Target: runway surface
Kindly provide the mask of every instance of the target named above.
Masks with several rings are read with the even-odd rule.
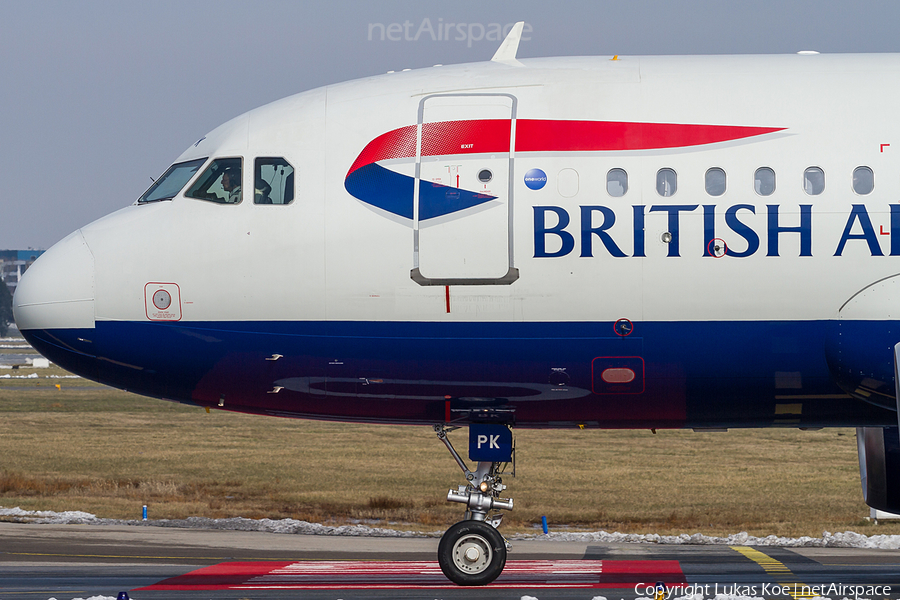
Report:
[[[115,597],[124,590],[135,600],[258,599],[278,598],[335,599],[378,598],[469,599],[572,598],[630,598],[651,596],[654,583],[664,581],[675,598],[694,592],[710,599],[721,593],[789,600],[822,596],[833,598],[900,598],[900,551],[863,549],[696,546],[579,543],[536,540],[514,542],[505,571],[492,585],[484,588],[458,588],[443,578],[435,561],[438,539],[334,537],[167,528],[144,526],[48,525],[0,523],[0,600],[67,600],[97,596]]]

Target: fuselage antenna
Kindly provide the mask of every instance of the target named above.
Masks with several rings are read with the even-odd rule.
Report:
[[[491,60],[497,62],[518,66],[523,66],[516,58],[517,52],[521,37],[524,25],[524,21],[520,21],[515,24],[494,55]]]

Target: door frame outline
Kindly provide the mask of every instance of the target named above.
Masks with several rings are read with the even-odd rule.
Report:
[[[414,263],[410,275],[411,279],[422,286],[477,285],[510,285],[519,278],[519,271],[514,265],[513,197],[517,102],[515,95],[505,93],[453,93],[449,94],[430,94],[419,101],[416,137],[416,155],[413,200],[413,225]],[[421,178],[421,165],[422,137],[425,103],[429,99],[439,97],[505,97],[511,100],[511,123],[509,153],[509,167],[507,201],[508,213],[508,272],[499,278],[429,278],[422,275],[419,268],[419,193]]]

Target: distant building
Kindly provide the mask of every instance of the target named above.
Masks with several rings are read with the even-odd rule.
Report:
[[[45,250],[30,250],[0,250],[0,277],[8,287],[11,293],[14,293],[22,275],[27,269]]]

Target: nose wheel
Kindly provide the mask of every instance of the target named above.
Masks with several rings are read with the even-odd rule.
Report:
[[[501,477],[506,463],[480,459],[476,471],[470,471],[450,442],[447,433],[453,429],[436,424],[435,431],[464,473],[467,484],[448,492],[447,501],[466,504],[465,519],[449,528],[442,537],[438,549],[438,561],[442,571],[447,578],[460,586],[477,586],[489,584],[500,575],[505,565],[509,546],[497,529],[502,519],[501,510],[512,510],[513,500],[500,498],[500,493],[506,489]],[[476,441],[490,444],[499,440],[502,436],[488,431],[476,437]],[[499,426],[503,429],[494,430],[508,433],[510,442],[508,449],[503,454],[503,460],[509,461],[513,452],[511,438],[507,426]],[[470,446],[470,458],[478,460],[473,454]]]
[[[438,550],[438,560],[442,571],[447,578],[460,586],[475,586],[486,585],[498,577],[504,568],[507,556],[506,542],[495,528],[482,521],[467,520],[456,523],[442,536]]]

